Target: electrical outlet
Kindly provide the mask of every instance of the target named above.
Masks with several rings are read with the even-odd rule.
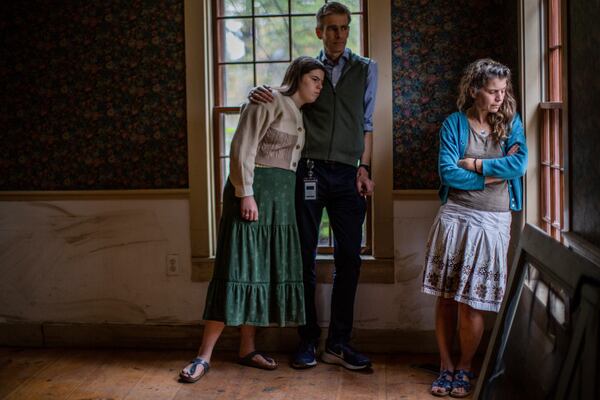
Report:
[[[178,258],[178,254],[168,254],[166,257],[166,275],[168,276],[172,276],[181,275],[182,273],[182,268]]]

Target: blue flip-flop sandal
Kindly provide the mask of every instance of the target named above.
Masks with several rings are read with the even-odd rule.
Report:
[[[209,363],[201,357],[197,357],[191,361],[185,368],[181,370],[179,376],[181,380],[188,383],[192,383],[197,381],[201,378],[209,371],[210,367]],[[196,376],[194,375],[199,365],[203,367],[202,372]]]

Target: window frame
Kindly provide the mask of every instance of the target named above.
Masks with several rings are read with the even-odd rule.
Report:
[[[288,0],[288,13],[276,14],[255,14],[254,0],[251,0],[251,15],[220,16],[219,11],[222,0],[212,0],[211,5],[212,53],[212,62],[214,80],[213,89],[213,102],[211,107],[213,154],[214,204],[214,213],[217,232],[222,210],[222,189],[224,185],[224,181],[222,166],[222,160],[227,159],[222,132],[223,122],[223,115],[239,114],[241,106],[231,106],[223,105],[222,83],[224,78],[221,66],[226,65],[244,64],[253,66],[253,81],[256,82],[257,70],[256,65],[273,63],[292,62],[292,17],[315,17],[315,13],[292,13],[291,4],[293,0]],[[262,61],[256,61],[256,30],[255,19],[263,17],[288,17],[288,46],[289,50],[288,60]],[[224,48],[219,29],[219,21],[230,19],[243,19],[252,19],[252,32],[253,52],[251,61],[235,62],[221,61],[221,53]],[[362,48],[360,53],[366,57],[369,57],[368,38],[368,0],[360,0],[360,10],[350,13],[361,17],[360,37],[359,42]],[[371,197],[367,197],[367,211],[364,225],[365,229],[364,243],[361,249],[361,254],[373,254],[372,208]],[[318,246],[318,254],[334,254],[332,227],[329,227],[329,246]],[[328,1],[323,0],[323,5]]]
[[[568,230],[568,189],[566,168],[568,161],[568,152],[567,121],[564,95],[566,87],[564,35],[563,0],[545,0],[544,5],[544,19],[543,48],[545,53],[543,65],[544,79],[543,101],[539,103],[540,118],[539,133],[539,160],[540,175],[539,198],[539,217],[541,228],[549,235],[558,241],[562,241],[562,233]]]

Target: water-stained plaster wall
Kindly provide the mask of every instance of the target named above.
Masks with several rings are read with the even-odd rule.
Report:
[[[202,317],[199,305],[205,294],[206,284],[190,283],[190,257],[188,200],[125,200],[28,202],[1,202],[0,210],[0,321],[68,322],[95,323],[103,322],[144,324],[149,323],[186,323],[199,321]],[[178,254],[184,273],[180,276],[166,276],[166,254]]]
[[[416,201],[396,200],[394,204],[394,220],[393,224],[395,271],[395,284],[364,284],[359,286],[355,315],[355,324],[356,328],[377,329],[395,329],[408,331],[434,330],[433,309],[435,297],[420,293],[421,281],[421,274],[427,237],[431,225],[439,207],[439,200],[420,200]]]
[[[156,324],[196,324],[201,320],[207,283],[190,282],[189,204],[187,200],[168,200],[110,200],[92,201],[4,202],[0,204],[0,322],[54,322]],[[420,294],[420,273],[426,236],[438,206],[438,201],[396,201],[394,211],[394,232],[397,284],[363,284],[359,286],[356,302],[355,327],[365,329],[433,330],[433,297]],[[331,285],[320,285],[317,294],[321,323],[328,324]],[[182,276],[166,276],[166,254],[178,254],[183,267]]]

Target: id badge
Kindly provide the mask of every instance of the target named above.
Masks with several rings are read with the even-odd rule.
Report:
[[[316,200],[317,198],[317,179],[315,178],[305,178],[304,181],[304,200]]]

